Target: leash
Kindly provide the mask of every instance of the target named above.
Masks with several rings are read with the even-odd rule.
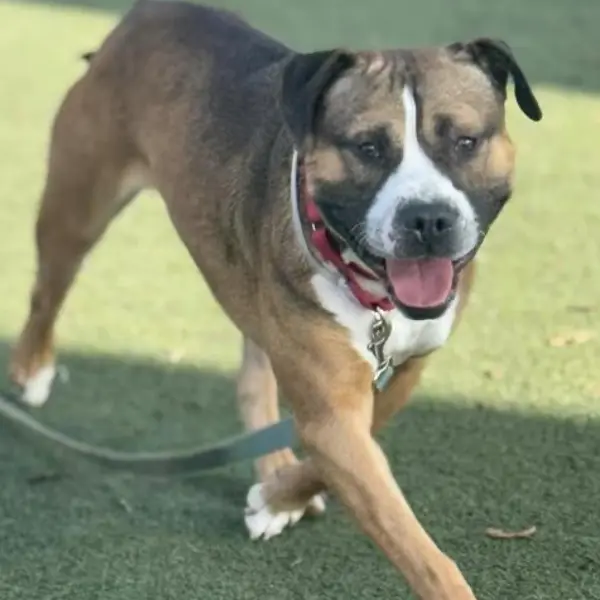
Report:
[[[266,428],[228,438],[213,445],[173,451],[141,452],[123,452],[84,443],[68,436],[57,430],[43,424],[18,405],[18,400],[14,394],[0,391],[0,416],[20,430],[30,434],[58,449],[65,450],[79,457],[112,470],[148,476],[191,476],[200,472],[219,468],[237,462],[255,459],[292,446],[296,440],[294,423],[291,417],[282,420]]]

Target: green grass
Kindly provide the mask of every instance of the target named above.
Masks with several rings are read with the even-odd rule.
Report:
[[[540,125],[530,123],[510,105],[510,130],[519,147],[517,193],[485,244],[474,300],[451,345],[437,355],[413,404],[383,435],[383,443],[400,482],[427,528],[463,568],[481,600],[592,600],[600,597],[600,533],[597,516],[600,493],[600,338],[558,349],[548,343],[554,336],[581,330],[597,335],[600,306],[599,237],[600,54],[597,39],[600,5],[596,0],[527,0],[487,1],[408,0],[332,1],[231,0],[222,4],[241,9],[256,23],[298,47],[401,45],[448,41],[486,33],[507,38],[535,83],[546,117]],[[250,465],[241,465],[188,482],[158,482],[107,474],[87,467],[72,467],[38,451],[0,427],[0,599],[5,600],[138,600],[142,598],[250,600],[402,598],[409,596],[398,576],[334,503],[325,519],[306,522],[268,545],[247,542],[241,518],[245,492],[252,479]],[[169,225],[159,198],[147,194],[120,218],[90,260],[68,302],[59,327],[61,359],[71,374],[39,417],[79,436],[123,448],[163,448],[213,440],[238,430],[231,377],[238,360],[238,336],[209,295]],[[32,222],[43,177],[49,122],[66,88],[84,68],[77,55],[96,46],[127,3],[116,0],[0,3],[0,365],[6,364],[8,349],[24,317],[33,270]],[[491,541],[484,536],[485,527],[519,528],[536,524],[539,533],[530,541]]]

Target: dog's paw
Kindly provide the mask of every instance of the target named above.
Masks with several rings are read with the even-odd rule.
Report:
[[[265,499],[263,491],[263,484],[255,484],[250,488],[247,498],[247,506],[245,512],[245,523],[252,540],[262,539],[267,540],[282,533],[285,528],[293,526],[308,512],[312,514],[321,514],[326,510],[325,501],[322,495],[317,495],[312,498],[307,505],[288,511],[276,511],[269,506]]]
[[[54,364],[49,364],[40,369],[23,384],[22,401],[26,404],[32,407],[42,407],[48,399],[51,391],[53,382],[57,373],[57,370]]]

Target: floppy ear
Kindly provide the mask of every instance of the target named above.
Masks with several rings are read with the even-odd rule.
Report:
[[[470,56],[490,77],[499,88],[505,93],[509,74],[512,78],[515,88],[515,98],[520,109],[533,121],[539,121],[542,117],[541,109],[526,77],[516,60],[509,46],[504,41],[485,38],[480,38],[466,44],[454,44],[451,48],[458,50],[466,50]]]
[[[313,130],[322,105],[323,97],[327,91],[340,75],[354,64],[355,60],[352,54],[339,50],[313,52],[306,54],[296,54],[291,57],[284,68],[282,79],[280,103],[284,118],[297,143],[301,143]]]

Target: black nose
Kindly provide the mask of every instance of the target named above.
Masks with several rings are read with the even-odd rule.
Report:
[[[458,221],[460,215],[457,210],[445,203],[437,202],[426,203],[422,202],[407,204],[396,213],[396,225],[400,231],[413,234],[422,242],[433,242],[438,241],[447,236],[451,233]]]

